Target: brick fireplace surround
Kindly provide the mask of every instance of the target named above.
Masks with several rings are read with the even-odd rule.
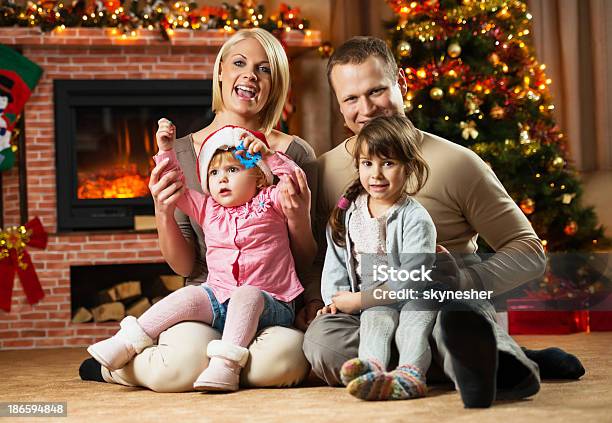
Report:
[[[49,234],[49,242],[46,250],[29,249],[46,297],[33,307],[28,304],[19,282],[15,280],[11,313],[0,311],[0,349],[18,349],[72,347],[82,347],[113,334],[118,328],[118,322],[75,324],[71,322],[70,266],[163,262],[158,245],[156,231],[110,231],[57,233],[56,186],[53,89],[53,79],[211,79],[216,52],[229,35],[223,31],[176,31],[169,42],[162,40],[158,32],[141,30],[137,36],[123,39],[108,29],[88,28],[68,29],[45,34],[34,28],[0,28],[0,44],[19,47],[24,55],[42,67],[44,71],[42,78],[25,107],[25,117],[28,212],[30,218],[38,216]],[[19,208],[18,173],[16,167],[3,174],[4,226],[19,225]],[[319,32],[314,31],[307,36],[296,31],[284,34],[290,56],[320,44]]]

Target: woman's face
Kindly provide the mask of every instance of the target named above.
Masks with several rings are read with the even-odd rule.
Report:
[[[271,85],[271,67],[265,51],[257,39],[249,38],[237,42],[227,53],[220,66],[220,72],[221,90],[225,111],[232,112],[245,117],[257,116],[265,107],[270,93]]]

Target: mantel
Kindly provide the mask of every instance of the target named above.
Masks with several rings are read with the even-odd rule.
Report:
[[[171,35],[169,41],[164,40],[159,32],[155,30],[136,30],[134,35],[128,34],[124,37],[118,29],[110,28],[71,28],[59,29],[46,33],[41,32],[39,28],[3,27],[0,30],[0,44],[31,47],[42,46],[62,46],[79,47],[91,46],[112,48],[116,46],[127,47],[157,46],[180,47],[205,47],[214,53],[233,33],[222,29],[216,30],[200,30],[178,29]],[[283,33],[283,42],[288,48],[289,56],[295,56],[309,49],[316,48],[321,44],[320,31],[311,30],[306,33],[296,30]]]

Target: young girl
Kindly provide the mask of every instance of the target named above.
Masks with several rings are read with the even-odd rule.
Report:
[[[292,326],[295,312],[293,301],[303,290],[297,276],[290,248],[286,219],[279,202],[279,188],[271,185],[273,176],[292,175],[297,166],[284,155],[270,150],[263,134],[232,126],[226,126],[214,132],[204,141],[198,156],[198,173],[204,194],[189,190],[181,190],[177,206],[185,213],[199,222],[205,233],[207,248],[206,259],[209,273],[207,281],[200,286],[188,286],[176,291],[154,305],[137,319],[130,316],[123,319],[120,331],[112,337],[89,347],[88,352],[104,366],[112,370],[123,367],[133,356],[152,344],[161,332],[180,321],[193,320],[210,324],[222,333],[222,339],[211,341],[206,349],[211,362],[194,383],[195,390],[234,391],[238,389],[240,371],[246,364],[249,352],[247,348],[258,328],[275,325]],[[155,157],[157,163],[168,161],[165,172],[181,172],[174,151],[175,127],[167,120],[161,119],[157,137],[159,152]]]
[[[325,305],[318,314],[342,312],[355,313],[361,309],[359,357],[346,362],[341,369],[341,379],[351,394],[365,400],[405,399],[424,396],[426,392],[425,374],[431,362],[431,352],[427,341],[437,315],[424,300],[418,299],[403,302],[379,301],[381,293],[392,293],[399,288],[414,288],[421,291],[427,283],[411,282],[405,285],[391,279],[379,281],[373,267],[384,265],[399,270],[417,270],[431,267],[435,259],[436,230],[428,212],[411,196],[420,190],[426,181],[428,168],[419,151],[417,131],[408,119],[400,115],[389,117],[378,117],[367,123],[357,136],[353,154],[359,177],[350,185],[332,213],[327,230],[328,247],[322,277],[322,295]],[[400,354],[399,367],[388,373],[391,344],[394,337]]]

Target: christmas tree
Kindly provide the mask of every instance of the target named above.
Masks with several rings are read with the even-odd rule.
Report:
[[[509,193],[528,218],[548,251],[592,251],[606,241],[593,209],[581,206],[581,184],[568,160],[565,141],[553,117],[554,108],[548,87],[551,82],[545,75],[545,65],[538,63],[535,57],[531,35],[531,16],[525,3],[517,0],[424,0],[418,1],[386,0],[395,12],[396,19],[389,23],[389,39],[398,63],[405,71],[408,83],[408,92],[405,98],[406,113],[418,128],[436,134],[473,150],[490,165]]]

